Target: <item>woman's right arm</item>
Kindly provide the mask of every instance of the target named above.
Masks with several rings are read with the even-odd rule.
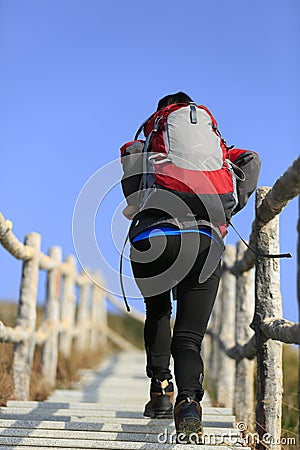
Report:
[[[251,195],[255,190],[257,186],[261,165],[261,160],[259,156],[256,152],[248,150],[234,148],[228,151],[230,161],[231,161],[235,164],[243,171],[245,178],[244,180],[237,180],[237,184],[238,204],[234,210],[233,214],[235,214],[243,208],[247,204],[248,200]]]

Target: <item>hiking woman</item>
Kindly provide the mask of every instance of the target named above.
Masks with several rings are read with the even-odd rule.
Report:
[[[255,152],[238,149],[228,148],[218,131],[216,121],[206,107],[196,105],[186,93],[180,92],[163,97],[158,103],[156,111],[142,126],[146,140],[135,140],[124,145],[121,149],[121,157],[124,173],[121,184],[128,205],[123,212],[126,217],[132,220],[129,235],[131,245],[130,258],[134,277],[144,299],[146,311],[144,331],[144,341],[147,359],[146,373],[151,380],[150,391],[150,401],[145,405],[144,416],[154,418],[173,418],[173,405],[174,389],[170,367],[170,354],[174,360],[174,372],[177,389],[174,414],[177,435],[187,440],[192,433],[202,434],[202,411],[200,403],[204,393],[203,387],[204,369],[201,353],[201,346],[217,293],[221,271],[221,259],[224,248],[223,240],[230,217],[242,208],[256,187],[260,166],[260,159]],[[170,325],[172,307],[171,296],[177,300],[176,317],[172,337]]]

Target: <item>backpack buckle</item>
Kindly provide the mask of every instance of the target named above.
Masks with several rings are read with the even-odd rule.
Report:
[[[190,103],[190,120],[192,124],[197,124],[197,115],[196,104],[194,103]]]
[[[160,116],[156,117],[156,118],[154,122],[154,125],[153,132],[156,132],[158,130],[159,126],[159,124],[161,120],[163,117],[164,116]]]

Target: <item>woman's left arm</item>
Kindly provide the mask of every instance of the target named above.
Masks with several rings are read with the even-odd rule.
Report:
[[[128,219],[132,219],[133,215],[137,212],[138,200],[138,193],[140,185],[142,175],[143,161],[143,153],[144,141],[134,141],[126,144],[121,147],[121,161],[123,169],[123,176],[121,180],[122,189],[128,205],[124,210],[123,213]]]

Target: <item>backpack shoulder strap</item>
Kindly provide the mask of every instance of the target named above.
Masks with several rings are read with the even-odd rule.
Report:
[[[203,109],[210,117],[212,121],[213,127],[216,127],[216,129],[218,125],[217,122],[214,117],[210,111],[206,106],[202,105],[198,105],[196,106],[200,109]]]
[[[149,120],[153,117],[155,113],[154,113],[150,115],[141,125],[137,131],[135,135],[134,140],[137,140],[141,132],[143,131],[144,127]]]

